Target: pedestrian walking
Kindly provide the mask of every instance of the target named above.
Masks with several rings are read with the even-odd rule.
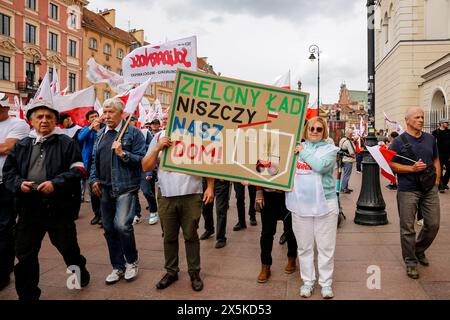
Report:
[[[334,170],[338,148],[331,144],[327,143],[328,131],[326,121],[318,117],[309,120],[303,128],[303,135],[305,142],[298,144],[295,152],[299,154],[295,176],[293,190],[286,193],[286,208],[292,212],[292,226],[298,246],[298,255],[300,266],[300,273],[303,284],[300,288],[300,296],[307,298],[312,295],[315,285],[316,278],[314,262],[315,258],[315,246],[317,249],[318,255],[317,259],[318,263],[319,282],[322,298],[329,299],[334,297],[332,286],[336,240],[337,224],[339,212],[338,203],[335,188]]]
[[[15,232],[16,236],[15,245],[18,262],[14,269],[16,290],[20,300],[34,301],[39,299],[41,292],[38,286],[39,282],[39,263],[38,256],[44,236],[48,233],[51,243],[56,247],[63,257],[67,267],[76,266],[80,271],[79,285],[84,288],[89,282],[90,276],[86,268],[86,260],[80,253],[72,209],[73,190],[80,187],[80,180],[85,172],[80,151],[75,141],[64,134],[58,134],[56,123],[58,116],[58,111],[54,109],[52,103],[44,100],[37,100],[28,110],[26,115],[34,129],[34,135],[26,138],[18,142],[7,158],[3,170],[3,176],[7,189],[18,197],[18,220]]]
[[[133,126],[123,127],[127,124],[122,119],[124,104],[119,98],[106,99],[103,105],[103,116],[107,125],[99,131],[93,150],[93,161],[89,181],[95,194],[101,198],[101,211],[105,237],[108,246],[110,259],[113,270],[106,278],[106,284],[114,284],[123,278],[128,281],[134,280],[138,274],[138,253],[135,240],[134,229],[132,224],[135,216],[135,209],[141,177],[141,160],[145,153],[145,143],[144,138],[140,130]],[[117,139],[123,128],[125,130],[121,142]]]
[[[389,164],[398,179],[397,203],[400,220],[400,234],[402,253],[408,277],[418,280],[419,276],[417,268],[418,263],[424,266],[430,265],[425,253],[430,246],[438,233],[440,222],[440,205],[438,193],[438,188],[440,177],[440,165],[436,139],[430,134],[423,132],[424,120],[424,110],[418,107],[408,109],[405,118],[407,127],[406,131],[393,141],[390,148],[398,154]],[[423,226],[417,238],[414,226],[417,210],[423,215]],[[407,160],[407,158],[415,161]]]

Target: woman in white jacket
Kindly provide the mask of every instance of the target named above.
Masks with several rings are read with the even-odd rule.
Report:
[[[314,244],[317,244],[318,258],[319,284],[321,288],[321,294],[324,299],[333,299],[332,282],[337,224],[339,210],[335,188],[334,170],[336,161],[336,155],[339,148],[327,143],[328,133],[326,120],[316,117],[309,120],[304,127],[302,136],[306,141],[297,146],[296,151],[299,155],[296,170],[293,190],[286,193],[286,208],[292,212],[292,221],[293,229],[298,245],[298,256],[303,284],[300,289],[300,296],[307,298],[312,295],[316,279],[314,263]]]

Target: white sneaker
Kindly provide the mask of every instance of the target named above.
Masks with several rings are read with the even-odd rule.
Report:
[[[423,226],[423,219],[419,220],[416,222],[418,224],[416,225]]]
[[[111,274],[108,275],[105,281],[107,285],[113,284],[117,282],[124,276],[124,272],[120,270],[116,269],[113,269]]]
[[[125,280],[130,281],[134,280],[137,277],[138,273],[138,260],[131,264],[127,263],[126,262],[126,266],[125,277],[124,275]]]
[[[300,289],[300,296],[306,298],[312,297],[311,296],[312,294],[314,289],[314,285],[302,285]]]
[[[324,299],[332,299],[334,296],[331,286],[326,286],[321,288],[321,294]]]
[[[149,223],[150,225],[154,225],[154,224],[158,223],[159,219],[159,216],[157,212],[153,213],[150,213],[149,219]]]
[[[132,224],[134,225],[140,223],[141,222],[140,217],[136,216],[135,216]]]

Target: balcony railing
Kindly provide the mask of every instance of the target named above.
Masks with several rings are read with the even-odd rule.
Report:
[[[35,92],[38,88],[39,87],[37,84],[33,84],[29,82],[25,81],[20,81],[18,82],[17,83],[17,88],[19,92]]]

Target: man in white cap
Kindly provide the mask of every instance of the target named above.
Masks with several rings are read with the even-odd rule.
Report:
[[[448,190],[448,183],[450,179],[450,161],[449,163],[450,155],[450,137],[449,120],[446,118],[441,118],[439,122],[439,128],[438,128],[432,132],[433,136],[436,138],[441,168],[441,177],[439,187],[439,192],[443,194],[447,188]]]
[[[35,130],[34,134],[18,142],[8,156],[3,169],[3,178],[6,188],[17,196],[17,209],[19,217],[15,231],[15,242],[16,256],[19,262],[14,268],[16,289],[20,300],[31,301],[38,300],[41,292],[38,286],[39,282],[39,262],[38,257],[41,243],[47,232],[51,242],[63,256],[65,263],[69,269],[77,275],[77,283],[81,288],[89,284],[90,276],[86,268],[86,259],[81,255],[77,239],[77,234],[72,205],[73,190],[80,186],[80,180],[85,172],[80,151],[75,141],[57,130],[58,111],[54,109],[52,103],[44,100],[38,100],[31,105],[26,115]]]
[[[5,185],[2,180],[2,169],[7,156],[13,148],[17,141],[26,137],[30,131],[28,126],[25,121],[13,117],[9,117],[8,112],[10,108],[8,96],[4,93],[0,93],[0,291],[10,283],[10,274],[13,270],[15,257],[14,250],[13,228],[15,224],[15,213],[13,209],[13,195],[10,191],[6,189]]]

